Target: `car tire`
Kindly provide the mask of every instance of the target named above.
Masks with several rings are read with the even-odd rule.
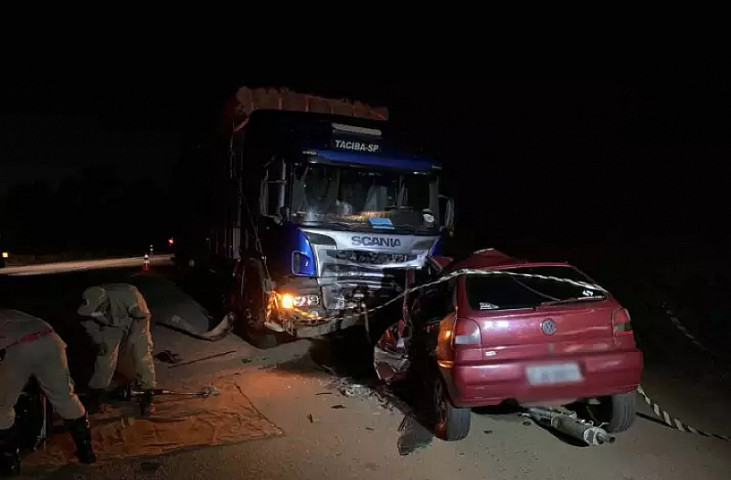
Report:
[[[436,436],[446,441],[454,441],[463,439],[467,437],[470,429],[471,417],[471,410],[468,408],[459,408],[454,406],[451,401],[445,385],[439,374],[436,373],[433,384],[433,404],[434,432]]]
[[[623,394],[617,394],[610,396],[599,398],[599,405],[592,406],[591,411],[595,421],[605,425],[605,430],[610,433],[622,432],[628,430],[634,422],[636,415],[636,396],[634,391]]]

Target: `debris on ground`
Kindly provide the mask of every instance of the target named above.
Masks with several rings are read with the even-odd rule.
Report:
[[[169,350],[164,350],[155,355],[156,359],[164,363],[169,363],[174,364],[178,363],[182,361],[179,354],[174,353]]]
[[[371,431],[375,431],[375,429],[371,427],[365,427],[365,429]]]
[[[339,404],[335,405],[334,405],[330,408],[335,409],[343,409],[347,408],[343,405]]]
[[[366,385],[358,382],[351,378],[344,377],[327,383],[325,387],[338,391],[341,395],[351,398],[359,397],[365,399],[373,399],[383,408],[392,412],[397,410],[403,412],[407,412],[411,411],[411,407],[407,405],[404,401],[394,394],[389,386],[383,383],[375,383],[371,385]]]
[[[332,392],[319,392],[314,395],[332,395]]]
[[[407,424],[407,423],[411,417],[411,415],[405,415],[398,427],[397,431],[402,432],[405,428]]]
[[[248,358],[242,358],[240,363],[247,364],[252,362],[252,359]]]
[[[484,433],[487,434],[491,434],[494,432],[491,430],[484,430]]]
[[[307,417],[310,422],[310,423],[314,423],[314,419],[312,415],[313,414],[308,414],[308,416]]]
[[[365,396],[369,396],[373,393],[371,389],[363,385],[357,384],[350,384],[343,387],[339,390],[341,394],[347,397]]]

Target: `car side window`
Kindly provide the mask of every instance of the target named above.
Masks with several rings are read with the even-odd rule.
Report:
[[[427,323],[433,321],[438,321],[448,314],[454,311],[454,305],[453,296],[455,280],[453,279],[424,289],[421,294],[415,301],[413,306],[412,313],[414,320],[420,323]]]

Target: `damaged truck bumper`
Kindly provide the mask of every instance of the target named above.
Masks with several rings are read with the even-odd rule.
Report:
[[[265,327],[273,331],[286,333],[296,338],[312,338],[332,333],[349,328],[357,326],[361,326],[365,324],[364,316],[359,314],[350,314],[339,317],[318,317],[316,318],[299,316],[295,313],[285,312],[279,314],[276,319],[271,319],[265,323]]]
[[[293,336],[300,338],[310,338],[328,334],[348,328],[364,324],[363,316],[353,316],[351,317],[345,317],[342,319],[334,319],[318,325],[303,325],[301,324],[294,327]]]

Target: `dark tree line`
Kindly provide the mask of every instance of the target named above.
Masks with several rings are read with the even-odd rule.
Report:
[[[164,189],[152,178],[144,178],[133,180],[123,180],[116,169],[110,166],[95,166],[84,169],[64,179],[56,187],[40,180],[30,183],[14,185],[0,193],[0,231],[4,248],[20,254],[76,253],[81,254],[99,253],[107,254],[141,252],[152,242],[161,246],[170,233],[171,225],[169,218],[169,199]]]

